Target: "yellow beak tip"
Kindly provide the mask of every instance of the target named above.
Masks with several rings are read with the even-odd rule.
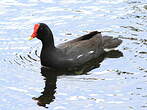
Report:
[[[30,36],[28,39],[28,40],[32,40],[34,38]]]

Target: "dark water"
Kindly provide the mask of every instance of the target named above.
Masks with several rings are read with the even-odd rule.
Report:
[[[147,0],[68,0],[12,0],[1,0],[0,3],[0,89],[0,110],[41,110],[45,109],[54,110],[147,110],[147,35]],[[123,57],[117,53],[110,53],[111,58],[105,58],[105,60],[101,59],[100,64],[96,63],[93,68],[83,69],[79,70],[76,74],[87,73],[82,75],[64,75],[56,76],[59,72],[46,69],[47,68],[41,68],[39,57],[41,47],[41,43],[36,39],[28,42],[27,37],[32,33],[33,25],[39,22],[43,22],[48,24],[54,33],[55,39],[55,43],[59,44],[65,41],[73,39],[90,31],[95,30],[101,31],[103,35],[110,35],[121,38],[123,41],[122,45],[117,49],[123,53]],[[51,73],[49,75],[45,73]],[[112,58],[113,57],[119,57],[117,58]]]

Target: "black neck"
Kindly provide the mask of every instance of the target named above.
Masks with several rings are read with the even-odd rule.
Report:
[[[49,31],[46,31],[44,35],[43,34],[42,38],[45,38],[41,40],[43,45],[43,48],[47,48],[51,49],[55,48],[53,35],[50,29],[47,30]]]

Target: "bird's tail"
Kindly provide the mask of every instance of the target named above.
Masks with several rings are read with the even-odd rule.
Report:
[[[110,36],[103,36],[104,49],[110,49],[118,47],[122,42],[122,40],[117,38],[114,38]]]

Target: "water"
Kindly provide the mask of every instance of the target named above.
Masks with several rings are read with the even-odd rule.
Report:
[[[46,109],[53,110],[79,110],[147,110],[147,33],[147,4],[146,0],[71,0],[70,1],[64,0],[1,0],[0,3],[0,88],[0,97],[1,101],[0,106],[0,110],[42,110]],[[101,63],[96,65],[97,67],[87,69],[84,75],[56,75],[58,72],[45,69],[40,66],[39,56],[41,48],[41,44],[39,40],[35,39],[28,42],[27,37],[32,33],[34,23],[43,22],[49,25],[53,32],[55,37],[55,43],[58,44],[75,38],[88,32],[95,30],[101,31],[103,35],[110,35],[121,38],[124,42],[117,49],[123,53],[123,57],[102,59]],[[80,70],[77,74],[84,72]],[[50,73],[50,75],[46,75],[45,73]]]

